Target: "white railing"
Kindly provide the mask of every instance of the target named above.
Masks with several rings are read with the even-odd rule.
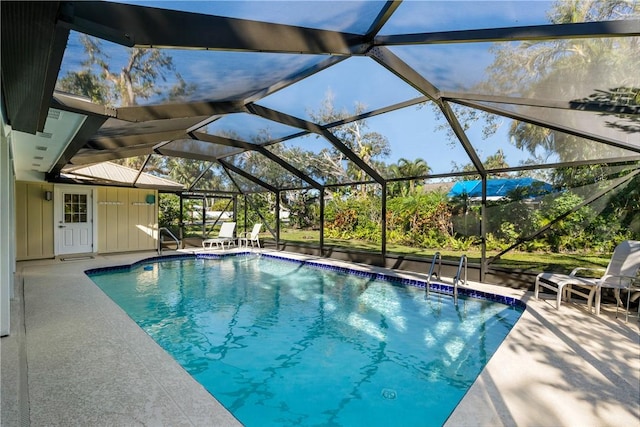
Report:
[[[440,279],[440,274],[442,261],[440,252],[436,252],[433,257],[428,276],[426,286],[426,291],[427,297],[429,294],[431,279],[434,274],[439,281]],[[436,265],[436,261],[438,261],[438,269],[437,273],[434,273],[435,265]]]
[[[175,241],[177,246],[176,250],[180,248],[180,243],[179,239],[168,229],[163,227],[159,229],[158,238],[158,254],[162,253],[164,239],[163,241],[163,233],[167,234],[170,237]]]
[[[453,290],[454,300],[454,305],[457,305],[458,289],[458,285],[460,281],[461,276],[462,272],[464,275],[463,284],[466,285],[467,283],[467,255],[462,255],[460,259],[459,264],[456,275],[453,280],[454,292]]]

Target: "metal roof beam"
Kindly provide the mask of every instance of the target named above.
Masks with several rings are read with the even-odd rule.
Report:
[[[226,148],[236,148],[236,150],[227,150],[223,153],[213,154],[209,155],[191,151],[185,151],[174,146],[174,143],[178,144],[183,142],[181,141],[163,141],[152,148],[157,153],[163,155],[168,155],[174,157],[211,161],[221,159],[247,151],[243,148],[239,148],[231,145],[221,144],[216,145],[221,145]],[[207,141],[201,141],[197,139],[189,138],[185,138],[184,140],[188,141],[209,142]]]
[[[257,146],[254,144],[244,141],[209,134],[195,131],[188,134],[193,139],[205,142],[244,149],[240,152],[248,150],[255,150]]]
[[[578,167],[590,165],[600,165],[604,164],[611,165],[619,165],[634,164],[640,162],[640,155],[638,156],[621,157],[611,158],[606,158],[587,160],[552,163],[531,165],[518,166],[505,168],[487,169],[487,174],[489,175],[493,174],[515,172],[535,170],[555,169],[559,168]]]
[[[275,193],[279,190],[278,189],[254,176],[246,172],[232,164],[226,161],[222,160],[217,160],[224,168],[232,171],[237,174],[254,183],[266,189]],[[240,190],[240,188],[236,183],[236,185]]]
[[[193,191],[193,190],[195,186],[204,176],[211,168],[215,163],[215,162],[211,161],[213,162],[209,162],[209,164],[195,179],[192,183],[188,186],[187,191]]]
[[[160,155],[179,158],[194,160],[205,161],[213,161],[218,160],[210,156],[204,155],[198,153],[194,153],[175,150],[165,147],[160,148],[152,150],[156,153]]]
[[[145,159],[145,160],[139,169],[132,183],[132,186],[135,186],[138,180],[146,167],[152,156],[152,154],[148,154]]]
[[[93,103],[86,98],[57,91],[55,91],[51,100],[50,107],[77,113],[80,114],[104,116],[106,118],[116,118],[116,109]]]
[[[436,100],[440,98],[440,91],[420,74],[385,47],[375,47],[368,52],[367,55],[421,93],[427,96],[432,100]]]
[[[233,185],[237,190],[237,194],[241,195],[246,196],[247,193],[243,191],[234,178],[231,174],[229,170],[224,167],[223,165],[218,162],[221,166],[222,169],[226,174],[229,179]]]
[[[354,121],[361,120],[411,106],[426,102],[431,99],[425,96],[420,97],[398,103],[385,107],[369,111],[334,122],[322,126],[322,127],[329,130],[334,127],[349,123]],[[310,131],[305,130],[291,135],[289,135],[269,141],[262,146],[266,146],[298,138],[309,134]]]
[[[274,162],[276,163],[289,172],[313,187],[319,190],[322,190],[322,185],[280,157],[263,147],[257,147],[257,151]]]
[[[116,109],[116,118],[131,122],[143,122],[147,121],[184,118],[203,116],[211,116],[244,111],[243,103],[227,101],[228,102],[205,102],[183,103],[171,103],[158,105],[142,106],[122,107]]]
[[[384,26],[402,2],[402,0],[391,0],[386,2],[378,15],[374,20],[372,24],[366,33],[365,37],[369,39],[375,36]]]
[[[56,175],[71,161],[81,148],[85,146],[87,140],[92,137],[103,124],[106,121],[107,117],[94,115],[88,115],[80,128],[73,137],[71,141],[49,171],[50,174]]]
[[[87,141],[86,146],[89,148],[106,149],[126,147],[151,144],[151,146],[163,141],[178,139],[186,139],[188,137],[184,130],[167,130],[169,131],[154,132],[143,134],[109,136],[100,137]]]
[[[143,146],[125,147],[116,149],[102,150],[84,150],[75,155],[70,161],[69,163],[73,165],[83,165],[121,159],[151,154],[154,146],[148,145]]]
[[[587,111],[611,114],[640,114],[640,105],[621,105],[607,104],[602,102],[575,100],[570,101],[514,97],[478,94],[471,94],[455,92],[441,92],[442,99],[454,102],[458,100],[467,101],[475,101],[538,107],[557,109]]]
[[[581,131],[571,127],[548,121],[539,119],[535,117],[528,115],[514,112],[494,106],[490,106],[480,103],[457,100],[452,100],[449,102],[454,102],[463,105],[506,117],[516,120],[527,122],[532,124],[563,132],[572,135],[603,143],[611,146],[628,150],[640,153],[640,145],[635,145],[616,140],[614,140],[590,133]]]
[[[322,185],[317,182],[292,165],[264,147],[260,145],[253,144],[243,141],[211,135],[199,132],[192,132],[190,135],[195,139],[207,142],[241,148],[248,150],[255,151],[261,154],[282,167],[295,176],[311,185],[317,189],[321,189]]]
[[[474,166],[478,171],[479,175],[484,178],[486,175],[486,171],[483,164],[468,138],[462,127],[450,106],[447,102],[438,102],[439,106],[450,125],[453,131],[459,140]]]
[[[86,145],[87,141],[95,135],[110,117],[115,116],[115,110],[96,104],[89,102],[84,98],[79,97],[59,92],[55,92],[51,100],[51,107],[65,111],[86,115],[86,119],[48,173],[56,176],[65,167],[76,154],[81,149]]]
[[[190,138],[195,140],[229,147],[238,148],[237,151],[228,152],[221,156],[214,159],[222,159],[236,155],[248,150],[253,150],[254,146],[253,144],[243,141],[222,137],[201,132],[194,131],[189,133]]]
[[[405,101],[377,109],[369,111],[356,115],[334,122],[321,126],[324,128],[329,130],[334,127],[350,123],[355,121],[362,120],[372,117],[401,109],[430,101],[430,98],[426,96],[420,96],[422,97],[415,98]]]
[[[93,139],[113,138],[133,136],[137,135],[160,134],[167,132],[180,131],[184,135],[188,134],[185,128],[196,127],[205,120],[207,116],[198,116],[193,117],[163,120],[158,120],[136,123],[127,122],[113,118],[109,118],[103,127],[99,130]]]
[[[246,107],[251,113],[267,119],[293,127],[306,130],[324,137],[337,149],[341,152],[359,168],[363,170],[377,182],[382,185],[384,178],[374,169],[366,163],[348,147],[327,129],[320,125],[255,104],[251,104]]]
[[[124,4],[88,1],[65,2],[65,12],[62,19],[72,29],[130,47],[177,48],[311,54],[349,55],[363,50],[363,36],[354,34],[218,16]]]
[[[640,35],[640,20],[617,20],[611,21],[525,26],[452,31],[379,36],[374,39],[374,46],[414,45],[419,44],[438,44],[509,41],[534,40],[534,41],[566,39],[585,38],[620,37],[631,37]]]

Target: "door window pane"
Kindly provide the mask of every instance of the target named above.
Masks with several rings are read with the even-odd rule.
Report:
[[[87,222],[87,194],[64,194],[64,223],[83,223]]]

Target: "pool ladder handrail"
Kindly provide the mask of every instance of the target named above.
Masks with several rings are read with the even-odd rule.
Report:
[[[176,243],[177,245],[176,250],[180,248],[180,241],[168,228],[162,227],[160,229],[159,227],[158,238],[158,249],[157,249],[159,256],[162,252],[162,243],[163,245],[162,233],[164,232],[170,236]]]
[[[460,259],[459,264],[456,275],[453,280],[453,284],[454,290],[453,289],[454,301],[454,305],[457,305],[458,291],[458,287],[460,280],[460,278],[463,271],[464,273],[463,285],[467,285],[467,255],[462,255]]]
[[[427,297],[429,294],[431,279],[434,274],[439,281],[441,277],[440,275],[442,262],[441,252],[436,252],[433,257],[429,271],[427,280],[426,285],[426,291]],[[438,271],[434,272],[435,265],[437,260],[438,262]]]

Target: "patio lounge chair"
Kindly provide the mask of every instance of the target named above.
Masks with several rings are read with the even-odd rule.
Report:
[[[259,235],[262,225],[261,223],[255,223],[251,232],[243,232],[239,238],[239,246],[245,245],[247,248],[250,242],[253,248],[255,243],[259,249],[260,248]]]
[[[571,300],[571,294],[579,295],[587,299],[589,311],[591,310],[594,294],[595,296],[595,311],[598,316],[600,312],[601,294],[602,288],[614,288],[617,304],[622,305],[620,297],[620,289],[630,289],[639,279],[637,275],[640,268],[640,241],[627,240],[617,245],[608,266],[600,278],[593,278],[581,277],[577,274],[584,271],[602,271],[604,269],[576,268],[568,275],[545,272],[538,275],[536,279],[534,295],[537,300],[541,286],[557,293],[556,302],[556,308],[559,309],[562,299]]]
[[[217,248],[221,246],[223,250],[226,242],[230,248],[231,243],[234,243],[235,241],[234,233],[236,224],[235,222],[224,222],[221,226],[218,237],[203,240],[202,245],[203,245],[203,249],[212,248],[214,243]]]

